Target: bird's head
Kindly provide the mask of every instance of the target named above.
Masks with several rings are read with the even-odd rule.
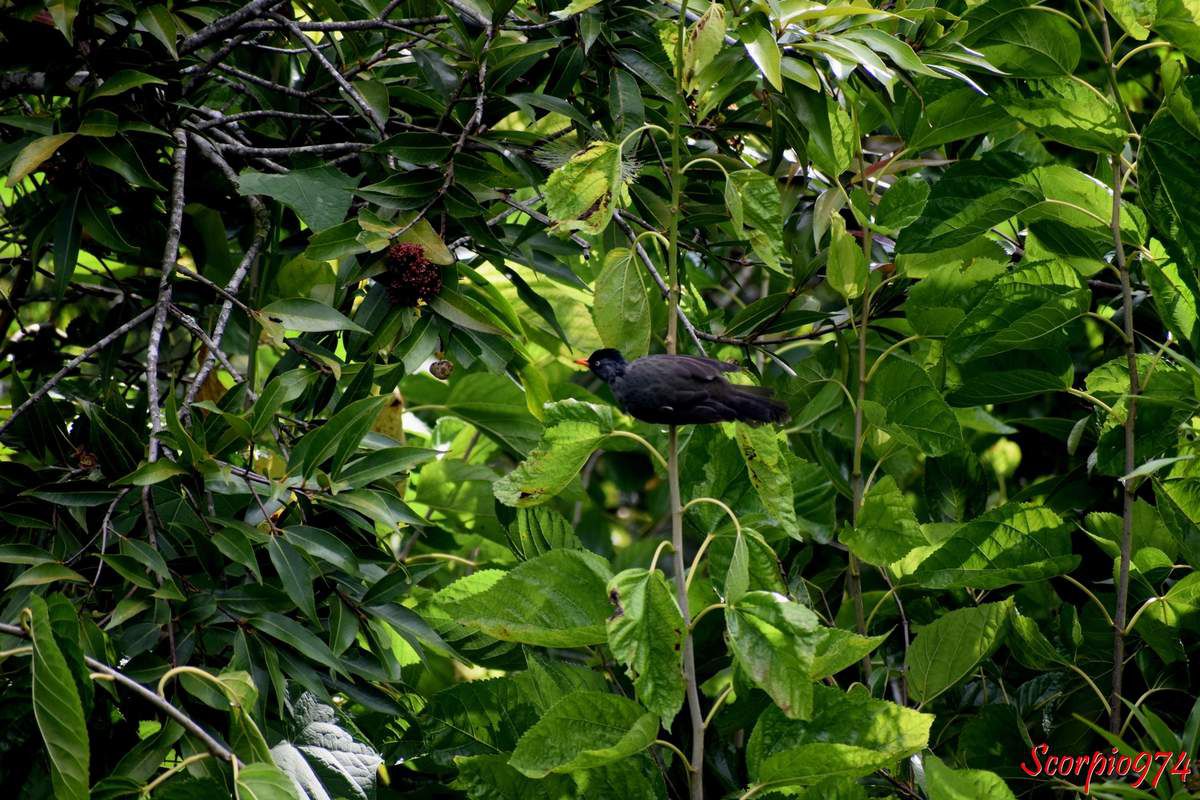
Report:
[[[618,350],[611,348],[604,348],[594,352],[586,359],[577,359],[575,363],[589,368],[596,376],[605,381],[609,382],[623,374],[627,365],[627,361]]]

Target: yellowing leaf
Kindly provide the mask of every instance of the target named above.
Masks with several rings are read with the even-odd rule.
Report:
[[[545,187],[547,211],[554,224],[549,231],[565,235],[576,230],[595,235],[601,233],[611,220],[615,203],[624,198],[627,192],[621,161],[621,149],[618,143],[599,141],[592,143],[551,174]]]
[[[62,133],[38,138],[26,145],[17,155],[11,164],[6,183],[7,187],[13,187],[33,172],[56,152],[61,146],[74,137],[76,133]]]

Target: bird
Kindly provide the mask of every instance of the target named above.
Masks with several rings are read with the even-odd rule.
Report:
[[[586,359],[577,359],[574,363],[588,367],[592,373],[609,385],[618,406],[636,419],[653,424],[682,425],[738,421],[757,424],[786,422],[789,417],[787,406],[774,398],[769,388],[729,383],[722,373],[739,371],[738,366],[711,358],[683,355],[656,354],[640,357],[629,363],[617,349],[603,348],[594,352]]]

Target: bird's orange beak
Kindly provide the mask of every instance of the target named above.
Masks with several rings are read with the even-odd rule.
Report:
[[[587,359],[576,359],[572,362],[583,367],[588,367],[590,366]]]

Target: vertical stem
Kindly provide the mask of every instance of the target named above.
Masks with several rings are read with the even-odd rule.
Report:
[[[1127,475],[1136,468],[1136,425],[1137,397],[1140,390],[1134,327],[1131,282],[1120,230],[1122,185],[1124,168],[1119,151],[1110,157],[1112,176],[1112,204],[1110,226],[1114,249],[1114,260],[1120,276],[1126,361],[1129,377],[1129,392],[1124,428],[1124,470]],[[1113,618],[1113,666],[1111,682],[1109,728],[1112,733],[1120,732],[1122,720],[1122,690],[1125,655],[1125,632],[1128,608],[1129,574],[1135,493],[1131,481],[1122,484],[1123,506],[1119,569],[1116,602]],[[1105,61],[1108,80],[1116,102],[1126,113],[1126,118],[1132,129],[1132,122],[1121,96],[1113,59],[1113,49],[1103,0],[1098,0],[1102,54]]]
[[[690,630],[691,618],[687,594],[682,528],[682,508],[680,492],[677,441],[677,426],[671,425],[669,431],[668,479],[670,500],[674,574],[677,594],[684,623],[682,657],[692,734],[690,793],[692,800],[703,800],[703,787],[704,723],[700,704],[694,656],[694,643]]]
[[[858,326],[857,393],[854,411],[854,442],[852,472],[852,524],[857,526],[863,502],[864,488],[864,478],[862,468],[862,453],[864,441],[864,408],[867,379],[867,331],[869,322],[870,294],[869,290],[863,293],[860,322]],[[851,598],[854,609],[856,628],[859,635],[867,635],[861,583],[861,569],[859,561],[853,553],[848,553],[847,591]],[[872,668],[869,654],[862,658],[862,673],[865,681],[870,679]],[[869,232],[864,230],[864,239],[869,242]]]
[[[704,746],[705,731],[699,697],[692,635],[690,630],[691,618],[687,594],[682,525],[682,508],[679,479],[678,434],[676,425],[669,428],[668,477],[675,581],[678,600],[684,623],[682,657],[692,734],[690,785],[690,800],[703,800]],[[676,92],[673,102],[671,120],[671,210],[669,229],[668,265],[670,287],[666,346],[668,353],[675,354],[678,348],[678,311],[680,296],[680,279],[678,258],[679,242],[679,219],[684,179],[681,155],[683,133],[682,126],[684,111],[683,56],[688,0],[682,0],[679,11],[675,52],[676,78]]]
[[[857,526],[863,503],[864,485],[862,466],[862,453],[864,442],[863,410],[867,383],[867,336],[871,300],[870,279],[869,271],[872,251],[872,236],[869,224],[863,219],[862,248],[868,271],[868,277],[861,300],[861,315],[858,327],[857,394],[854,411],[854,442],[852,472],[852,524]],[[847,589],[854,608],[856,628],[859,635],[867,635],[861,583],[861,565],[855,553],[848,553]],[[859,128],[856,104],[851,100],[849,104],[856,137],[859,172],[866,186],[866,171],[862,148],[862,137]],[[866,654],[861,661],[864,681],[869,681],[872,671],[870,655]]]

